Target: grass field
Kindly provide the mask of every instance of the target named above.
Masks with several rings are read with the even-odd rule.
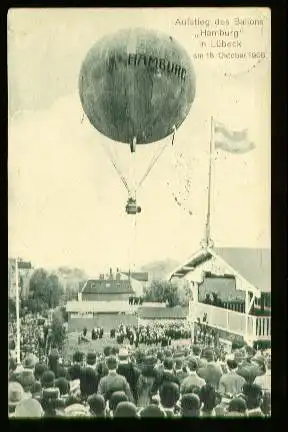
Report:
[[[71,360],[74,352],[78,350],[86,354],[90,351],[103,352],[104,347],[108,345],[111,346],[116,346],[117,344],[116,339],[111,339],[108,334],[104,334],[103,338],[95,340],[84,343],[78,344],[78,339],[79,335],[78,331],[69,333],[64,345],[63,352],[64,357]],[[190,339],[182,340],[172,341],[172,346],[178,345],[181,346],[186,346],[190,344]],[[145,345],[140,343],[139,348],[143,348],[148,347]],[[128,341],[124,342],[124,346],[128,346]]]

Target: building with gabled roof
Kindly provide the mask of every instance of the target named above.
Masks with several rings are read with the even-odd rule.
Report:
[[[82,301],[103,301],[128,300],[129,297],[134,294],[133,288],[129,279],[126,280],[122,279],[118,280],[104,279],[106,280],[98,279],[89,279],[85,284],[81,292],[82,296]]]
[[[260,248],[227,248],[207,247],[199,250],[171,273],[169,279],[178,278],[185,278],[190,282],[193,299],[189,303],[189,315],[191,322],[207,313],[208,323],[213,327],[240,335],[249,340],[271,339],[271,250]],[[226,289],[226,302],[224,298],[224,307],[217,307],[211,304],[205,304],[201,295],[206,288],[208,294],[218,290],[220,296]],[[229,300],[229,295],[235,296]]]

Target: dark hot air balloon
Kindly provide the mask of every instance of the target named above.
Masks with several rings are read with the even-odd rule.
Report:
[[[195,77],[191,61],[187,53],[175,39],[164,34],[152,30],[136,28],[121,31],[105,37],[99,41],[91,48],[82,64],[79,80],[79,89],[82,106],[91,124],[100,132],[116,142],[129,143],[133,152],[136,144],[149,144],[162,139],[173,133],[182,123],[188,114],[195,96]]]

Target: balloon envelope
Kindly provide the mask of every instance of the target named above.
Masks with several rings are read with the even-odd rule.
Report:
[[[187,53],[173,38],[158,32],[144,29],[131,29],[120,31],[111,36],[104,37],[91,48],[82,64],[79,80],[79,90],[81,102],[85,113],[93,126],[101,133],[113,140],[125,143],[130,143],[136,138],[137,144],[147,144],[163,139],[172,133],[174,127],[178,128],[182,123],[188,114],[195,96],[195,75],[191,61]]]

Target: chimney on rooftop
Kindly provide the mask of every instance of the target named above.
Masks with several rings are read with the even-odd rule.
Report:
[[[111,266],[110,268],[109,279],[112,280],[113,280],[113,274]]]

